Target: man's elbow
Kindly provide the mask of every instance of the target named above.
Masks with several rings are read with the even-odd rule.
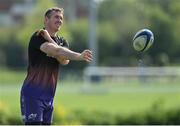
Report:
[[[70,61],[68,60],[64,60],[66,61],[61,62],[61,65],[68,65]]]
[[[68,65],[70,61],[70,60],[65,59],[61,57],[62,58],[56,58],[61,65]]]

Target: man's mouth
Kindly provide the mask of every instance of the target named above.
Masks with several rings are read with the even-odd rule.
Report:
[[[60,27],[61,25],[61,23],[56,23],[56,26]]]

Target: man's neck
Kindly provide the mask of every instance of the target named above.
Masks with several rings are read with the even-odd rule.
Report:
[[[53,31],[47,27],[44,28],[48,31],[48,32],[51,37],[55,37],[57,34],[58,33]]]

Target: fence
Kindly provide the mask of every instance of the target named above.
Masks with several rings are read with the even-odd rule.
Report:
[[[87,82],[98,82],[104,79],[108,79],[107,78],[112,80],[113,79],[118,80],[128,78],[129,80],[132,79],[136,78],[143,79],[155,79],[155,78],[160,80],[165,79],[171,80],[178,79],[180,76],[180,67],[87,67],[84,71],[84,80]]]

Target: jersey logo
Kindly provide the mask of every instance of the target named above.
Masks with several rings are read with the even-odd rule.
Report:
[[[34,113],[30,114],[28,117],[28,120],[35,120],[35,119],[37,115],[38,114],[32,114]]]
[[[63,43],[60,43],[60,46],[63,46]]]

